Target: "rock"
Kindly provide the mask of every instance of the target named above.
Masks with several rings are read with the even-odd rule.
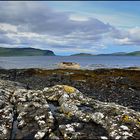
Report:
[[[103,113],[99,112],[97,112],[93,114],[92,117],[92,118],[95,122],[100,123],[101,121],[104,117]]]
[[[128,130],[129,132],[129,128],[127,126],[123,125],[119,127],[121,128],[125,131],[126,130],[127,131]]]
[[[121,105],[128,107],[137,111],[140,111],[140,104],[139,100],[140,96],[140,71],[136,70],[114,69],[108,69],[88,70],[84,70],[62,69],[55,69],[51,70],[39,69],[35,69],[31,68],[33,69],[20,69],[8,70],[0,69],[0,77],[1,79],[18,81],[18,82],[23,83],[25,84],[27,89],[43,90],[46,87],[50,87],[56,85],[69,85],[76,88],[82,92],[84,94],[89,97],[94,97],[94,98],[103,102],[114,102]]]
[[[30,90],[25,93],[25,91],[20,92],[20,94],[17,92],[14,93],[14,96],[20,96],[24,99],[20,100],[19,100],[20,98],[17,99],[16,105],[18,117],[17,117],[19,121],[18,126],[19,129],[17,134],[16,137],[18,139],[26,138],[32,132],[35,135],[30,136],[31,138],[40,139],[44,137],[47,132],[51,132],[51,130],[53,127],[54,123],[54,119],[51,112],[48,104],[46,100],[44,95],[43,95],[42,91],[32,91]],[[29,131],[30,128],[31,132]],[[22,120],[22,124],[21,122]]]
[[[11,135],[11,131],[13,126],[14,114],[13,104],[11,104],[10,99],[11,98],[14,91],[15,90],[19,88],[24,88],[20,85],[22,84],[16,83],[9,81],[0,80],[0,139],[10,139]]]
[[[101,139],[103,140],[107,140],[108,138],[104,136],[101,136]]]
[[[103,102],[93,99],[95,98],[88,97],[75,88],[67,85],[58,85],[51,87],[47,87],[43,90],[28,90],[18,83],[8,81],[0,80],[0,98],[4,103],[1,102],[0,115],[0,138],[5,139],[133,139],[139,139],[140,135],[140,113],[126,107],[112,103]]]
[[[62,69],[80,69],[80,65],[78,63],[70,62],[62,62],[58,64],[58,67]]]
[[[59,140],[59,137],[57,136],[53,133],[52,132],[49,136],[49,139],[54,139],[52,140],[56,139],[54,140]]]
[[[45,136],[45,132],[37,132],[37,134],[35,134],[35,139],[41,139]]]

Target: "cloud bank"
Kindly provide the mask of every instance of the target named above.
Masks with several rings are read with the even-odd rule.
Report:
[[[134,28],[126,30],[120,30],[116,28],[108,23],[105,23],[95,18],[79,17],[75,16],[76,13],[55,11],[55,10],[48,7],[47,2],[0,2],[0,46],[9,47],[32,47],[44,49],[50,49],[57,52],[68,52],[66,51],[75,52],[95,52],[100,49],[104,49],[107,46],[111,44],[120,45],[140,45],[140,28]]]

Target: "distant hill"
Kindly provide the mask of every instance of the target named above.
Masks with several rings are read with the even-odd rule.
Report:
[[[140,56],[140,51],[135,51],[133,52],[128,53],[124,52],[119,52],[108,54],[99,54],[95,55],[88,53],[79,53],[71,55],[72,56]]]
[[[97,55],[106,56],[123,56],[127,54],[128,53],[122,52],[115,52],[117,53],[105,54],[99,54]]]
[[[0,56],[54,56],[55,55],[53,51],[48,50],[44,50],[32,48],[6,48],[0,47]]]
[[[79,53],[71,55],[72,56],[93,56],[93,54],[85,53]]]
[[[134,56],[140,56],[140,51],[136,51],[128,53],[125,55]]]
[[[140,56],[140,51],[135,51],[133,52],[128,53],[122,52],[120,52],[108,54],[98,54],[98,56]]]

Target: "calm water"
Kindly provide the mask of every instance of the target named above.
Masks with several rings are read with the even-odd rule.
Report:
[[[133,66],[136,67],[140,67],[140,57],[130,56],[92,56],[88,57],[72,56],[64,56],[66,57],[58,56],[28,56],[24,57],[0,57],[0,67],[8,69],[17,68],[45,68],[49,69],[53,68],[57,68],[57,64],[60,62],[76,62],[80,64],[82,68],[90,69],[103,68],[121,68]]]

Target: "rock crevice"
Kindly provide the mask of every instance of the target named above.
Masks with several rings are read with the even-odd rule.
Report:
[[[22,85],[18,83],[5,80],[0,80],[0,117],[1,121],[0,126],[0,138],[5,139],[135,139],[139,139],[140,135],[140,113],[126,107],[112,103],[102,102],[94,99],[83,94],[75,88],[67,85],[58,85],[51,87],[47,87],[42,90],[28,90]]]

